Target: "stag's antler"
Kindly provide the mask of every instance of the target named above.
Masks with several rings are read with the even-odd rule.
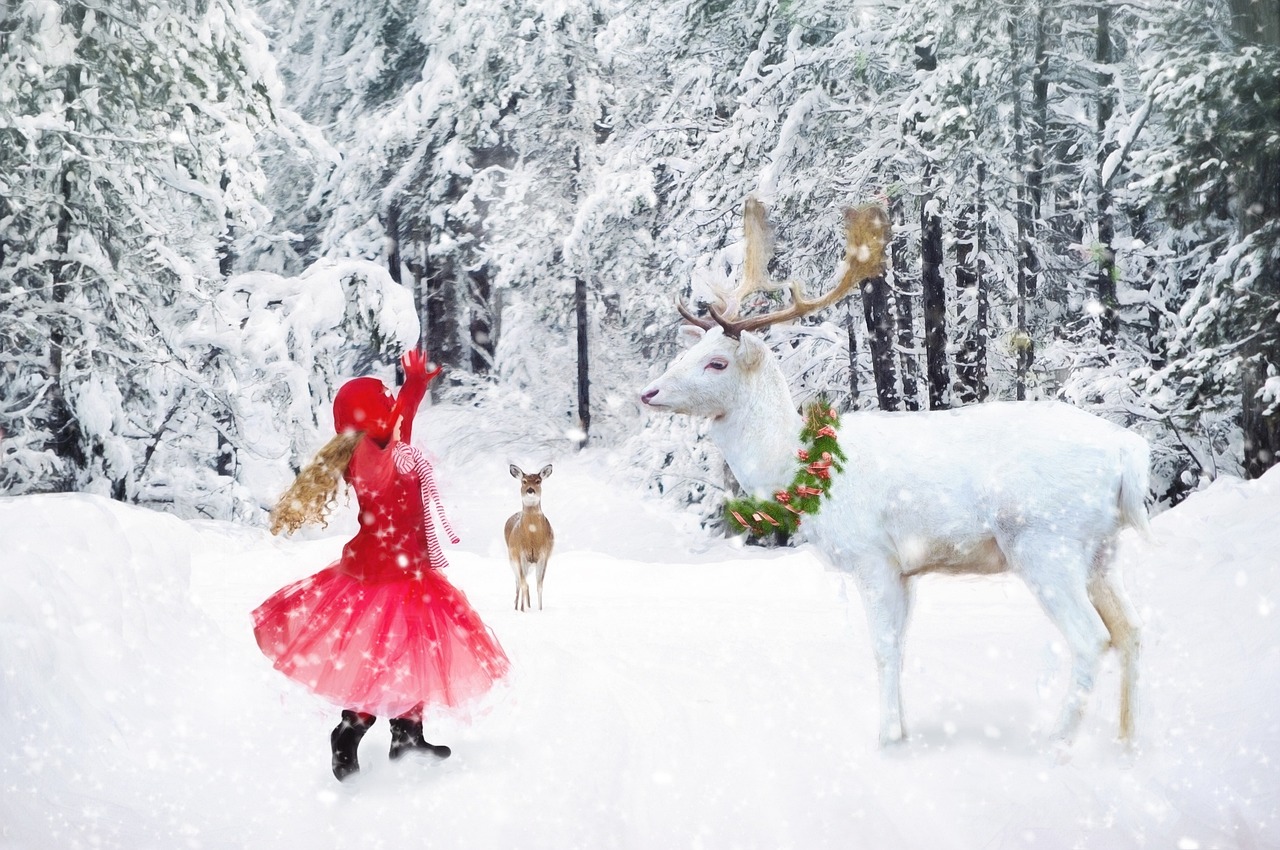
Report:
[[[863,281],[883,273],[884,249],[891,233],[887,214],[882,207],[873,205],[845,209],[846,233],[846,253],[842,272],[836,286],[814,300],[805,299],[801,284],[790,284],[791,303],[784,308],[754,317],[742,318],[739,314],[742,301],[755,292],[776,287],[768,279],[765,269],[772,252],[772,230],[768,224],[764,205],[750,197],[744,207],[744,237],[747,243],[743,283],[729,299],[723,299],[731,315],[713,306],[709,308],[710,319],[698,317],[681,301],[677,300],[677,309],[686,321],[706,329],[716,323],[723,327],[726,335],[736,337],[743,331],[753,331],[818,311],[838,301]]]

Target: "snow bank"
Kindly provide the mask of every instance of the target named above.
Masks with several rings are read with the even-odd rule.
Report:
[[[387,724],[377,723],[362,748],[363,775],[340,786],[328,772],[327,736],[337,713],[273,672],[253,644],[248,612],[274,588],[328,564],[352,528],[348,507],[326,531],[281,541],[244,526],[180,520],[82,495],[0,498],[0,670],[0,710],[0,848],[37,848],[568,848],[1122,847],[1252,848],[1280,846],[1280,636],[1274,606],[1280,595],[1280,471],[1252,483],[1224,479],[1153,521],[1156,543],[1124,538],[1120,561],[1145,625],[1139,748],[1128,755],[1114,742],[1119,676],[1113,658],[1104,668],[1070,764],[1055,764],[1047,740],[1067,678],[1062,643],[1021,583],[1011,578],[923,579],[908,642],[904,690],[910,741],[887,751],[876,746],[876,676],[857,598],[807,550],[761,551],[702,536],[694,523],[607,481],[608,458],[592,452],[556,459],[533,453],[438,466],[444,499],[464,544],[450,549],[450,580],[464,590],[511,655],[516,673],[501,702],[472,724],[435,723],[427,736],[455,747],[444,764],[386,761]],[[505,464],[556,462],[543,501],[557,534],[542,613],[510,610],[514,584],[499,542],[502,521],[518,504]]]
[[[240,733],[255,705],[267,699],[241,664],[223,657],[226,640],[208,617],[194,606],[189,591],[192,548],[199,542],[193,527],[172,517],[92,496],[66,494],[0,498],[0,535],[5,547],[0,590],[0,713],[1,847],[26,848],[233,846],[208,839],[209,826],[232,820],[231,808],[248,804],[257,791],[237,783],[245,740]],[[243,809],[234,816],[253,820],[252,809]]]

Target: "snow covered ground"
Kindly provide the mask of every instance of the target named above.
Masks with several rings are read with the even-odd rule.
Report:
[[[500,544],[502,522],[518,505],[507,462],[533,467],[548,459],[534,454],[439,468],[445,500],[464,543],[450,549],[450,575],[498,635],[515,665],[511,684],[469,723],[444,718],[428,724],[428,738],[455,748],[448,762],[386,761],[387,726],[380,720],[361,747],[364,774],[341,786],[329,773],[327,738],[338,713],[273,672],[253,643],[248,612],[278,586],[327,565],[353,528],[349,509],[326,530],[283,541],[253,528],[178,519],[92,497],[71,495],[0,499],[0,845],[5,848],[585,848],[1254,848],[1280,845],[1280,470],[1255,483],[1225,480],[1155,519],[1156,542],[1125,537],[1120,559],[1145,625],[1140,748],[1127,754],[1115,742],[1119,671],[1109,658],[1070,763],[1056,764],[1046,741],[1067,677],[1058,637],[1021,584],[1010,578],[924,579],[909,636],[904,692],[910,741],[885,751],[876,746],[875,679],[861,607],[841,576],[824,570],[810,550],[765,551],[707,538],[684,517],[606,481],[607,455],[589,452],[559,460],[545,488],[545,508],[559,539],[546,584],[546,610],[520,614],[510,609],[515,587]]]

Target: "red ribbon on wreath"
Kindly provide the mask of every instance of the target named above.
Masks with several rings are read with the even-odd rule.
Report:
[[[825,480],[830,480],[831,472],[833,461],[829,452],[824,452],[821,460],[816,461],[808,465],[807,469],[810,473],[819,478]]]

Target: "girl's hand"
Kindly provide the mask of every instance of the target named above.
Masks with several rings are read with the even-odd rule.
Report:
[[[423,349],[415,348],[408,351],[401,357],[401,364],[406,376],[406,383],[411,377],[420,380],[427,384],[442,373],[442,369],[439,365],[430,364],[427,357],[427,352]],[[434,369],[428,371],[428,367],[434,365]]]

